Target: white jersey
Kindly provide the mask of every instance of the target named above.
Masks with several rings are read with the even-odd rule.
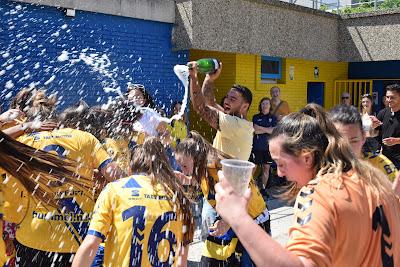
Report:
[[[149,108],[150,109],[145,109],[142,116],[139,120],[134,123],[134,129],[139,132],[143,132],[148,136],[158,136],[157,128],[159,124],[161,121],[161,117],[156,111]]]

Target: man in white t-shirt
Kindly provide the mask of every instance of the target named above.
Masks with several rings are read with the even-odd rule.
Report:
[[[216,103],[214,93],[214,81],[220,76],[222,65],[214,74],[207,74],[201,89],[198,82],[197,73],[196,62],[190,62],[188,65],[192,66],[189,71],[190,75],[190,88],[192,104],[197,113],[215,129],[218,131],[214,139],[213,146],[223,152],[235,158],[244,160],[248,160],[251,153],[254,129],[252,123],[246,119],[248,111],[252,101],[252,92],[247,88],[240,85],[233,85],[226,96],[222,107]]]

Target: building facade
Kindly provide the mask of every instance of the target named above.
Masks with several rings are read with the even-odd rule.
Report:
[[[119,0],[26,0],[16,1],[0,0],[1,19],[0,24],[0,83],[2,103],[6,103],[20,88],[34,84],[59,93],[61,108],[83,99],[91,105],[105,103],[109,98],[118,95],[117,88],[124,92],[128,83],[140,83],[146,86],[162,108],[168,112],[171,101],[183,99],[183,88],[171,69],[176,64],[184,64],[188,61],[206,57],[215,57],[223,62],[224,69],[216,84],[217,90],[216,96],[219,101],[234,83],[243,84],[252,90],[254,97],[249,119],[256,113],[259,100],[268,95],[272,86],[281,87],[282,99],[287,100],[292,110],[297,110],[309,102],[316,102],[329,109],[339,102],[339,96],[342,91],[350,91],[353,98],[353,104],[358,105],[360,93],[375,93],[376,98],[382,98],[385,85],[400,78],[400,54],[396,38],[400,33],[400,12],[391,11],[341,16],[276,0],[153,0],[141,1]],[[213,132],[191,111],[191,127],[198,130],[208,129],[204,133],[211,138]]]
[[[57,92],[61,109],[83,99],[90,105],[102,104],[119,94],[118,89],[124,94],[128,83],[139,83],[145,85],[160,106],[168,111],[172,102],[183,97],[184,89],[172,70],[175,64],[185,64],[188,60],[188,50],[173,51],[171,41],[174,17],[174,5],[170,6],[171,14],[167,17],[168,6],[162,5],[157,8],[164,8],[165,12],[159,10],[160,16],[156,17],[150,9],[147,19],[136,18],[112,14],[111,8],[109,14],[45,5],[40,5],[4,0],[0,0],[0,85],[2,102],[6,103],[18,90],[24,87],[35,86],[47,89],[51,92]],[[137,12],[143,16],[146,12],[146,8],[137,5],[135,10],[141,8],[144,12]],[[97,5],[91,5],[98,8],[102,1],[97,1]],[[73,15],[67,13],[67,10],[72,11]]]

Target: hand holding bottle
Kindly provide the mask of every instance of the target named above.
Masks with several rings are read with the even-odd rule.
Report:
[[[189,71],[189,76],[191,77],[195,77],[195,76],[197,77],[198,70],[197,66],[197,62],[195,61],[191,61],[187,63],[187,64]]]
[[[187,63],[189,70],[195,69],[199,72],[205,74],[212,74],[217,72],[221,67],[221,63],[218,59],[212,58],[204,58],[196,61],[192,61]]]
[[[219,63],[219,67],[215,72],[206,74],[205,81],[207,80],[210,81],[214,82],[220,75],[222,71],[222,63]]]

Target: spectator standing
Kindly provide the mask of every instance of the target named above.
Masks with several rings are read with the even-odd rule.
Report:
[[[222,65],[214,74],[207,74],[200,89],[197,76],[197,62],[189,62],[194,67],[190,69],[190,88],[192,104],[197,113],[215,129],[218,131],[214,139],[213,147],[235,158],[244,160],[248,160],[251,153],[254,129],[252,123],[246,119],[248,111],[252,101],[252,93],[248,88],[240,85],[233,85],[224,101],[224,106],[222,107],[216,103],[214,93],[214,82],[219,76],[222,69]]]
[[[352,106],[337,105],[329,113],[329,117],[343,138],[347,139],[354,154],[359,158],[368,161],[369,163],[383,172],[392,183],[398,175],[398,172],[393,163],[385,156],[380,153],[380,151],[365,151],[364,148],[366,140],[366,134],[363,128],[362,119],[356,108]]]
[[[341,96],[341,104],[344,105],[349,106],[351,105],[351,101],[350,94],[347,92],[343,92]]]
[[[369,152],[375,153],[375,152],[379,153],[380,151],[380,144],[377,137],[377,132],[373,129],[371,129],[372,121],[370,117],[372,114],[372,116],[376,116],[376,114],[373,107],[373,100],[372,96],[368,94],[363,94],[362,97],[361,101],[360,112],[362,120],[363,131],[365,132],[366,137],[366,141],[363,148],[364,151]]]
[[[270,89],[271,101],[271,114],[277,117],[278,121],[280,121],[283,117],[287,115],[291,112],[289,106],[289,104],[285,101],[280,99],[280,88],[276,86],[275,86]]]
[[[400,167],[400,84],[395,84],[387,86],[386,91],[386,99],[388,103],[388,107],[382,110],[378,113],[377,117],[371,116],[373,123],[373,128],[379,129],[379,138],[382,143],[382,153],[392,161],[395,165],[398,170]]]
[[[389,107],[388,106],[388,104],[386,100],[386,96],[385,94],[382,98],[382,105],[383,105],[382,109]]]
[[[373,100],[372,96],[368,94],[363,94],[365,95],[362,95],[360,111],[361,115],[367,114],[368,115],[375,115],[375,114],[373,106]]]
[[[272,162],[271,156],[269,152],[268,142],[268,138],[277,123],[277,118],[270,113],[271,105],[271,101],[267,96],[261,99],[259,106],[259,113],[253,116],[253,125],[255,132],[253,139],[253,146],[252,153],[250,159],[253,162],[258,165],[261,165],[262,169],[261,179],[262,185],[260,189],[262,193],[265,193],[265,189],[269,178],[270,165]]]

